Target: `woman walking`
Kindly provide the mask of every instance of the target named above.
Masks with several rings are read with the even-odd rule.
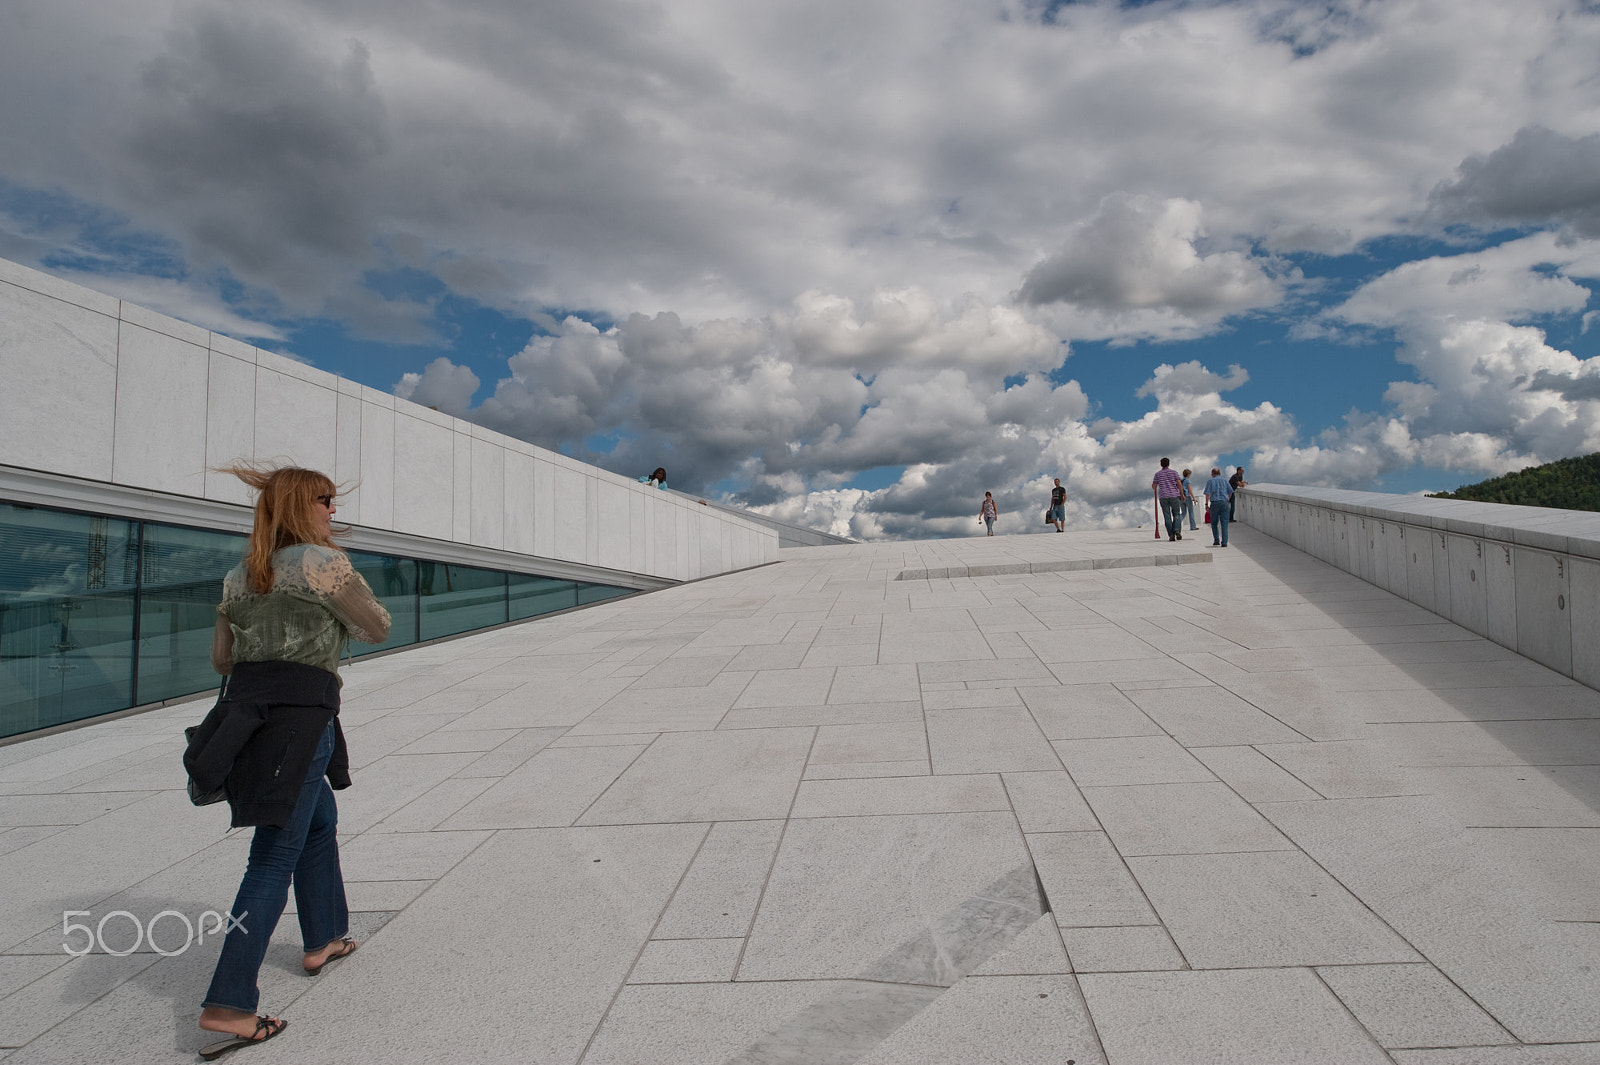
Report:
[[[980,518],[987,527],[987,535],[991,537],[994,535],[994,526],[998,516],[997,506],[990,491],[986,491],[984,500],[980,508]]]
[[[223,698],[191,735],[184,760],[193,788],[205,793],[225,787],[234,827],[256,826],[247,866],[231,912],[233,916],[199,1020],[200,1028],[230,1037],[202,1049],[205,1060],[278,1035],[288,1022],[264,1014],[257,1017],[259,968],[293,883],[304,948],[303,968],[311,976],[354,951],[336,838],[337,812],[331,788],[349,787],[348,759],[339,722],[338,660],[351,638],[377,644],[387,638],[391,617],[331,538],[337,488],[325,475],[309,469],[239,466],[226,468],[258,492],[247,558],[225,576],[211,653],[214,669],[230,678]]]

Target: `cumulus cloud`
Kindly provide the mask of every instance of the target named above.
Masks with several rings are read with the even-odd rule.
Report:
[[[479,378],[467,367],[454,365],[446,357],[439,357],[429,364],[422,373],[406,373],[394,387],[394,394],[401,398],[459,417],[467,413],[473,396],[480,384]]]
[[[1584,237],[1600,238],[1600,132],[1573,138],[1538,125],[1520,128],[1511,141],[1489,153],[1473,155],[1461,163],[1454,178],[1437,185],[1429,195],[1430,215],[1443,222],[1462,221],[1484,226],[1567,224]]]
[[[1061,251],[1033,267],[1025,277],[1017,298],[1026,305],[1067,304],[1097,323],[1100,335],[1137,333],[1142,325],[1114,325],[1138,317],[1141,312],[1153,312],[1187,321],[1195,332],[1231,313],[1275,305],[1282,297],[1282,286],[1259,261],[1241,250],[1223,250],[1201,255],[1196,245],[1204,234],[1199,203],[1176,198],[1158,201],[1148,197],[1116,192],[1103,199],[1095,215],[1074,228]],[[1147,332],[1162,333],[1154,317],[1141,327]]]

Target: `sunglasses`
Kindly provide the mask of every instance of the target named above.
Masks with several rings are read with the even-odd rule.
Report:
[[[333,508],[335,496],[331,494],[314,496],[314,500],[329,509]]]

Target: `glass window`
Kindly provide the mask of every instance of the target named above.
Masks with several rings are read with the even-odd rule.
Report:
[[[421,638],[427,640],[499,624],[506,622],[506,575],[502,572],[420,560],[417,564],[421,614]]]
[[[631,594],[634,590],[618,587],[594,584],[580,584],[578,588],[578,601],[581,606],[620,596]]]
[[[0,735],[10,735],[122,709],[132,705],[133,631],[138,529],[134,522],[0,503]]]
[[[410,559],[351,550],[349,556],[355,569],[359,572],[391,615],[392,621],[389,638],[381,644],[373,645],[351,641],[352,653],[359,655],[414,643],[418,637],[417,563]]]
[[[508,575],[510,608],[510,620],[519,620],[577,606],[576,583],[571,581],[513,573]]]
[[[225,574],[238,564],[248,549],[248,538],[241,535],[146,523],[142,542],[137,703],[149,703],[215,687],[221,682],[210,663],[210,648]]]

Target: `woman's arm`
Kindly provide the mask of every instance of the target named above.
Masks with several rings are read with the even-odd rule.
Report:
[[[345,554],[340,550],[314,548],[305,555],[306,579],[311,589],[324,597],[328,607],[356,640],[367,643],[381,643],[388,637],[391,621],[388,611],[379,603],[364,579],[356,572]]]
[[[231,675],[233,664],[233,634],[231,624],[226,616],[219,610],[214,628],[210,656],[214,671],[221,675]]]

